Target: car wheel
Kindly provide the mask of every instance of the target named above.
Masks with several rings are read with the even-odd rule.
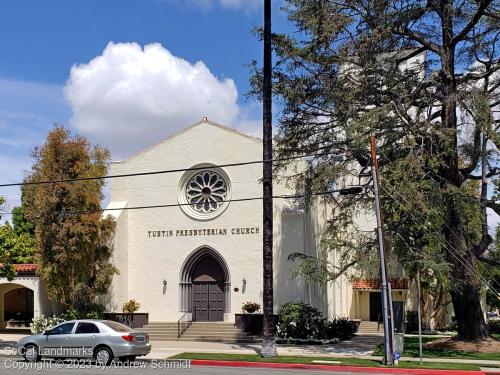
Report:
[[[39,349],[36,345],[32,344],[29,344],[24,347],[24,352],[23,356],[26,361],[31,362],[38,362],[40,359]]]
[[[99,347],[95,352],[95,359],[97,364],[100,365],[107,366],[111,363],[113,359],[113,355],[109,348],[103,347]]]

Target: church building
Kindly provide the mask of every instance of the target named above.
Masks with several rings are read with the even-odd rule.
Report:
[[[244,302],[262,302],[262,186],[260,182],[262,170],[262,140],[204,119],[124,161],[114,162],[111,168],[112,175],[171,170],[180,171],[114,179],[111,186],[111,201],[105,214],[113,215],[117,221],[113,262],[120,272],[114,279],[107,303],[108,311],[120,311],[123,302],[134,299],[142,305],[140,311],[149,313],[149,321],[176,321],[185,314],[194,321],[234,321]],[[289,255],[296,252],[314,255],[320,253],[331,208],[322,203],[315,204],[310,210],[304,211],[297,199],[274,198],[274,293],[275,311],[285,302],[305,302],[317,307],[328,317],[340,316],[368,320],[377,320],[380,309],[380,286],[377,281],[362,280],[353,284],[344,276],[329,284],[305,283],[303,279],[290,277],[295,265],[288,260]],[[288,187],[277,178],[273,187],[273,196],[296,195],[295,190]],[[395,300],[403,304],[407,296],[408,281],[393,286]],[[373,219],[365,221],[367,228],[374,229]]]
[[[109,313],[120,313],[124,303],[132,299],[140,303],[140,313],[147,313],[150,322],[177,322],[180,318],[192,321],[216,321],[233,322],[245,302],[256,302],[262,306],[262,235],[262,139],[204,119],[126,160],[112,162],[110,175],[145,174],[140,176],[116,178],[111,180],[109,204],[103,214],[112,216],[117,220],[112,261],[120,273],[114,276],[109,293],[101,299]],[[328,221],[333,213],[333,208],[319,199],[306,211],[301,200],[284,196],[298,193],[276,176],[273,187],[274,225],[273,239],[274,277],[274,311],[286,302],[304,302],[316,307],[327,317],[345,317],[368,321],[378,321],[381,311],[380,280],[353,280],[345,275],[328,284],[306,283],[302,277],[291,277],[296,265],[289,261],[289,254],[300,253],[315,256],[326,253],[324,240]],[[36,274],[36,264],[18,266],[18,276],[13,280],[0,279],[0,327],[28,324],[34,318],[60,311],[58,304],[48,299],[42,282]],[[401,277],[392,281],[392,294],[395,308],[401,313],[415,308],[410,297],[408,279]],[[375,229],[374,215],[361,214],[359,225],[365,230]],[[289,169],[290,173],[307,166],[306,161],[298,159]],[[337,254],[328,250],[330,264],[337,264]]]

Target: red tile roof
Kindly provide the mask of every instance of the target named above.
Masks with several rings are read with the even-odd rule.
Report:
[[[19,274],[33,274],[35,273],[37,269],[37,265],[35,264],[14,264],[15,271]],[[0,268],[3,267],[3,263],[0,263]]]
[[[381,289],[381,283],[380,279],[361,279],[353,281],[353,289]],[[408,289],[408,284],[409,280],[406,278],[402,278],[400,279],[390,279],[391,289]]]
[[[15,264],[14,266],[17,273],[34,273],[37,269],[37,265],[35,264]]]

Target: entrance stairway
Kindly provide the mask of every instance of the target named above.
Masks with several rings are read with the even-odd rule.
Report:
[[[357,334],[360,335],[376,335],[383,336],[383,326],[384,325],[380,324],[380,328],[377,327],[379,326],[378,322],[370,321],[361,321],[359,327]]]
[[[251,335],[238,328],[235,327],[233,323],[217,322],[192,322],[178,340],[178,333],[177,322],[151,322],[142,328],[136,329],[147,332],[151,341],[199,341],[212,342],[235,343],[254,343],[260,341],[259,337]]]

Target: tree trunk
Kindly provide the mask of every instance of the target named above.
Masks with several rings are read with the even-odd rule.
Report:
[[[479,289],[479,283],[475,272],[474,257],[470,250],[463,218],[463,214],[455,201],[453,190],[460,187],[463,182],[459,167],[458,150],[457,117],[457,86],[455,70],[455,60],[456,46],[453,42],[454,29],[453,18],[453,0],[442,0],[440,4],[442,17],[442,47],[441,54],[442,72],[441,79],[444,99],[442,103],[442,126],[446,132],[454,132],[453,144],[443,144],[446,164],[441,170],[441,174],[447,181],[442,187],[445,194],[445,204],[447,208],[447,215],[444,227],[444,231],[448,249],[447,256],[452,267],[451,272],[451,278],[453,289],[451,293],[458,329],[459,338],[467,340],[480,340],[488,337],[488,330],[480,304]]]
[[[464,236],[465,229],[461,221],[461,217],[457,211],[457,208],[453,202],[453,197],[448,197],[448,219],[445,228],[446,238],[450,245],[448,249],[448,258],[451,265],[452,263],[451,278],[453,288],[451,292],[452,301],[458,328],[458,338],[466,340],[481,340],[487,338],[489,334],[488,329],[480,303],[480,284],[476,275],[474,254],[467,248],[467,242]]]
[[[480,303],[479,290],[478,286],[471,282],[464,282],[462,286],[451,292],[452,300],[458,327],[458,338],[466,340],[482,340],[488,337],[488,330]]]

